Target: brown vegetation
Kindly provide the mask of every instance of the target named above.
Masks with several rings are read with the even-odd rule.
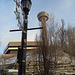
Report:
[[[49,72],[51,74],[54,70],[55,72],[56,67],[55,69],[57,63],[55,62],[57,61],[56,58],[56,52],[57,50],[61,50],[67,53],[71,56],[75,56],[75,28],[73,28],[69,26],[68,26],[67,30],[65,27],[65,23],[63,19],[61,21],[62,26],[61,24],[60,27],[58,22],[55,22],[54,17],[51,17],[49,22],[46,24],[45,28],[42,29],[41,34],[38,40],[38,37],[36,37],[36,41],[40,41],[43,43],[40,43],[40,47],[38,47],[37,51],[39,63],[39,68],[41,75],[49,75]]]

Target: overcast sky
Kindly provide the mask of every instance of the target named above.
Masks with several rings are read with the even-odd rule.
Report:
[[[50,15],[52,12],[59,21],[61,20],[61,18],[65,20],[66,24],[70,24],[69,23],[73,26],[75,25],[75,0],[32,0],[32,5],[31,9],[29,13],[28,23],[28,27],[37,27],[39,26],[39,22],[37,18],[37,14],[42,11],[45,11],[49,13]],[[14,13],[15,7],[15,5],[14,0],[0,0],[0,54],[2,54],[6,46],[9,42],[16,41],[14,42],[19,41],[21,41],[21,32],[17,32],[11,33],[8,31],[11,29],[16,29],[18,28],[17,25],[16,17]],[[34,41],[35,39],[35,35],[39,32],[37,31],[28,31],[28,41]]]

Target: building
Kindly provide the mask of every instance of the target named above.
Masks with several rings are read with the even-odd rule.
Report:
[[[4,51],[4,54],[17,54],[19,46],[20,48],[21,46],[21,42],[9,42]],[[35,50],[36,46],[37,48],[37,43],[35,42],[27,42],[27,51]]]

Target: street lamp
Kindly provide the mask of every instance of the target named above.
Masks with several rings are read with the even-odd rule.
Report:
[[[17,61],[18,65],[18,75],[26,75],[26,54],[27,40],[27,30],[34,30],[39,29],[43,29],[43,27],[31,28],[27,28],[28,24],[28,19],[27,21],[28,15],[28,14],[30,10],[32,4],[31,0],[21,0],[21,2],[18,1],[20,0],[14,0],[16,3],[16,12],[15,10],[16,17],[18,21],[18,25],[21,29],[14,30],[10,30],[10,32],[17,31],[22,31],[22,35],[21,48],[18,49]],[[23,9],[22,10],[23,15],[22,13],[23,17],[23,18],[24,19],[20,18],[20,13],[21,15],[20,11],[22,11],[17,8]],[[21,19],[24,21],[22,23],[20,20]],[[20,3],[21,3],[21,4],[20,5]]]
[[[27,17],[28,19],[28,14],[30,10],[32,4],[31,0],[22,0],[21,3],[21,5],[23,13],[23,25],[22,34],[21,47],[20,51],[21,55],[20,53],[20,59],[18,59],[19,61],[19,66],[18,75],[26,75],[26,54],[27,40],[27,26],[28,22]]]
[[[32,4],[31,0],[23,0],[21,1],[22,9],[25,13],[26,14],[28,15],[28,13],[30,10]]]

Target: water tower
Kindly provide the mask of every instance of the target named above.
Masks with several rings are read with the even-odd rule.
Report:
[[[43,11],[44,12],[40,12],[37,16],[39,21],[40,21],[43,28],[42,31],[42,37],[43,35],[42,40],[43,38],[45,45],[47,42],[46,43],[47,39],[47,33],[46,22],[49,18],[49,14],[48,13]]]

